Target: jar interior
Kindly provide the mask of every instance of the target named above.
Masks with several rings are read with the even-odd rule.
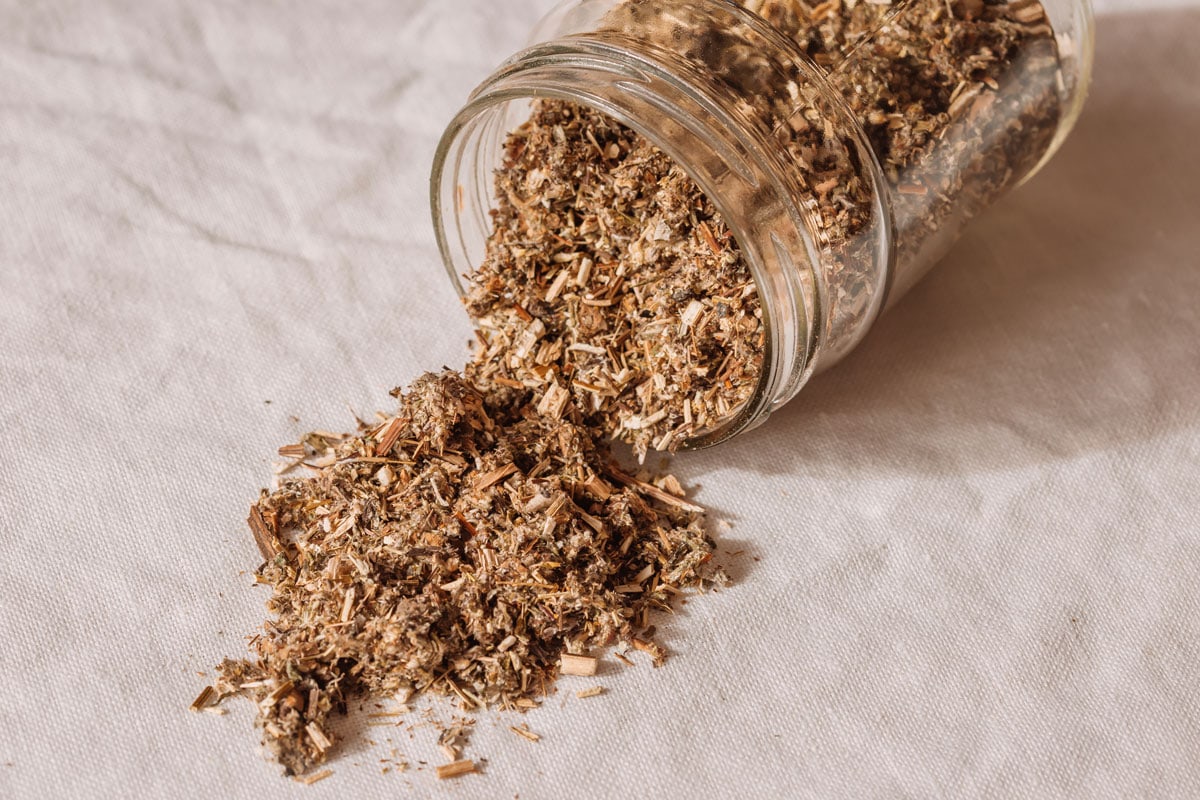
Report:
[[[449,130],[438,155],[433,189],[434,216],[448,269],[457,286],[487,255],[497,168],[507,134],[529,119],[533,99],[560,99],[592,107],[647,138],[679,164],[722,212],[751,268],[762,301],[766,356],[754,395],[728,422],[694,436],[691,444],[713,444],[757,423],[792,397],[815,371],[832,365],[857,345],[889,299],[899,298],[949,247],[969,220],[1043,164],[1067,134],[1082,102],[1091,57],[1090,12],[1087,0],[1017,0],[1010,6],[973,0],[900,2],[886,13],[849,3],[846,14],[884,14],[874,34],[849,29],[846,41],[811,39],[792,3],[719,0],[586,0],[564,3],[541,25],[534,45],[511,60],[480,90]],[[910,70],[935,69],[936,54],[906,62],[923,33],[950,50],[934,86],[910,76]],[[823,4],[826,22],[841,12],[836,4]],[[985,44],[972,44],[978,19]]]
[[[520,95],[489,103],[468,117],[454,135],[444,142],[433,188],[434,218],[437,222],[446,267],[460,294],[466,296],[469,287],[463,280],[487,257],[488,241],[493,233],[492,211],[497,204],[497,170],[503,161],[505,137],[528,121],[536,103],[553,95],[536,97]],[[696,430],[682,445],[687,449],[710,446],[733,436],[756,420],[766,418],[761,409],[767,401],[772,380],[773,356],[764,355],[762,368],[748,396],[713,424]],[[784,305],[763,316],[763,328],[787,336],[786,350],[800,347],[792,339],[808,328],[804,311],[798,315]],[[597,98],[588,105],[645,138],[653,139],[663,128],[637,127],[637,123]],[[785,265],[780,268],[797,274],[800,268],[794,263],[791,249],[774,236],[770,255]],[[744,157],[727,153],[726,164],[738,164]],[[755,255],[738,240],[738,245],[750,260]],[[666,152],[667,143],[660,139],[654,144]],[[576,94],[559,100],[580,101]],[[688,170],[690,178],[700,184],[701,179]],[[763,336],[769,349],[772,333]],[[769,269],[781,270],[777,264]]]
[[[725,59],[729,50],[719,43],[694,52],[618,32],[576,33],[528,49],[515,57],[477,91],[470,104],[449,127],[435,162],[433,192],[434,216],[446,264],[461,292],[461,274],[472,272],[486,249],[493,190],[491,174],[501,153],[503,136],[528,118],[531,98],[564,99],[594,108],[642,135],[675,161],[720,210],[749,265],[761,299],[765,343],[762,370],[749,400],[722,421],[689,437],[688,447],[711,446],[758,424],[793,397],[819,367],[833,362],[861,339],[882,306],[888,273],[887,216],[871,157],[858,128],[819,72],[763,21],[733,3],[708,2],[691,9],[707,24],[728,31],[743,51],[766,56],[752,74],[719,69],[705,59]],[[807,126],[823,138],[823,146],[859,172],[865,218],[852,243],[857,260],[831,258],[832,242],[824,235],[814,196],[779,145],[775,124],[747,116],[745,101],[765,81],[789,98],[805,93],[804,120],[794,117],[785,124]],[[655,15],[657,5],[639,6]]]

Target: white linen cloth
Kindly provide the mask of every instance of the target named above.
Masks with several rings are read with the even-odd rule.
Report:
[[[1200,165],[1200,12],[1194,3],[1104,3],[1093,97],[1074,137],[1046,171],[979,221],[945,264],[880,324],[860,350],[760,430],[715,450],[677,457],[672,468],[732,529],[714,528],[737,583],[726,592],[692,600],[661,628],[674,655],[665,669],[609,663],[597,680],[566,679],[543,708],[520,719],[484,712],[466,754],[487,760],[485,773],[439,783],[417,760],[441,764],[434,731],[369,728],[333,763],[334,777],[305,789],[260,758],[248,703],[219,718],[186,710],[221,658],[241,655],[264,614],[265,591],[250,584],[259,556],[244,523],[248,505],[270,480],[275,448],[313,428],[352,428],[351,413],[391,407],[386,391],[428,369],[464,363],[469,326],[437,258],[427,210],[427,172],[438,135],[474,85],[522,42],[546,1],[313,0],[298,4],[259,0],[3,0],[0,4],[0,735],[0,797],[458,797],[1075,798],[1200,796]],[[407,774],[381,773],[392,747],[414,764]],[[522,721],[544,737],[536,745],[506,730]],[[598,682],[609,693],[581,702],[574,692]]]

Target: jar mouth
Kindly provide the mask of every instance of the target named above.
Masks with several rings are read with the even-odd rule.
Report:
[[[683,449],[699,449],[717,445],[764,421],[770,413],[792,397],[812,374],[825,326],[825,288],[811,215],[794,203],[793,192],[777,182],[784,171],[765,142],[756,140],[745,124],[669,70],[635,52],[611,44],[573,38],[524,50],[481,86],[447,128],[435,155],[431,181],[431,210],[443,263],[461,296],[466,291],[461,278],[482,263],[491,227],[488,211],[493,207],[492,174],[501,161],[506,134],[528,120],[531,103],[542,99],[562,100],[591,107],[639,133],[675,161],[717,207],[738,243],[751,271],[761,300],[764,348],[757,382],[747,400],[712,427],[683,441]],[[775,213],[750,215],[733,200],[754,195]]]

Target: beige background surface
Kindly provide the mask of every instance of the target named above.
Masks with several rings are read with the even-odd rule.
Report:
[[[487,759],[486,774],[439,786],[427,770],[381,775],[386,736],[410,759],[440,763],[431,729],[368,732],[382,747],[351,742],[331,779],[307,789],[286,781],[258,755],[248,707],[217,719],[185,710],[219,659],[239,654],[263,615],[264,592],[249,586],[257,555],[243,522],[248,503],[269,479],[275,447],[314,427],[338,427],[389,402],[386,391],[428,368],[463,363],[468,326],[436,258],[426,206],[426,174],[437,136],[472,86],[520,42],[546,2],[359,0],[353,2],[0,0],[0,682],[0,797],[845,797],[1200,797],[1200,158],[1200,13],[1135,2],[1105,3],[1094,97],[1076,135],[1046,172],[979,222],[951,258],[878,327],[862,349],[759,431],[718,450],[678,458],[674,468],[733,529],[716,532],[738,582],[729,592],[696,600],[663,627],[675,656],[664,670],[610,668],[605,698],[576,701],[573,683],[525,721],[545,738],[536,745],[511,735],[508,718],[483,713],[469,754]]]

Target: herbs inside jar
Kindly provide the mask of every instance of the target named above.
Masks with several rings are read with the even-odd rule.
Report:
[[[542,22],[530,47],[513,57],[478,89],[444,136],[432,177],[434,216],[445,261],[478,325],[484,372],[517,392],[565,391],[575,398],[593,425],[645,452],[715,444],[758,424],[795,396],[815,372],[835,364],[859,343],[886,306],[900,297],[948,250],[969,221],[1037,170],[1067,136],[1083,101],[1091,64],[1091,16],[1086,0],[907,0],[903,2],[728,0],[585,0],[565,3]]]

